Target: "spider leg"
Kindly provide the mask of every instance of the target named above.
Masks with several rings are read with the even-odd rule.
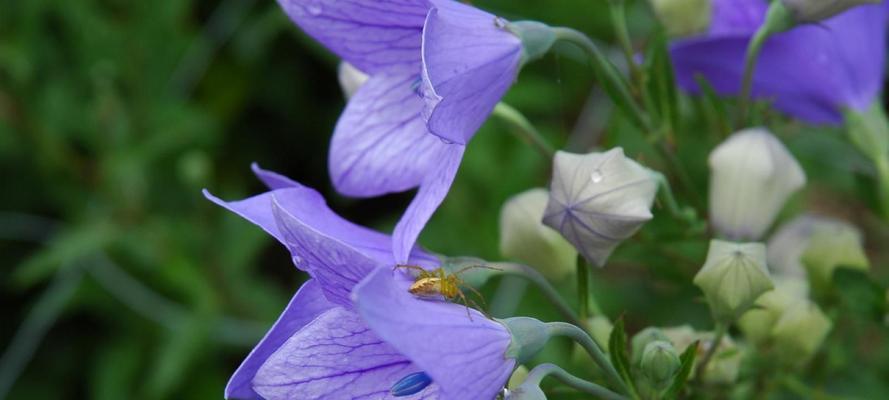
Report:
[[[393,267],[393,271],[400,269],[405,269],[413,271],[418,271],[419,273],[419,277],[425,277],[427,276],[423,275],[428,273],[428,271],[418,266],[414,265],[396,265]]]
[[[501,271],[501,269],[485,265],[477,264],[476,265],[472,265],[461,268],[461,269],[454,273],[455,275],[460,274],[466,271],[473,269],[479,268],[484,269],[488,269],[492,270]]]
[[[473,287],[468,285],[464,286],[469,289],[471,291],[480,299],[482,303],[485,307],[484,308],[487,306],[483,295],[476,289]]]
[[[458,287],[457,292],[457,294],[463,302],[467,315],[471,321],[473,320],[471,314],[469,305],[469,301],[463,293]]]
[[[478,311],[482,313],[486,318],[491,319],[493,318],[481,307],[475,301],[469,300],[475,307],[477,310]]]

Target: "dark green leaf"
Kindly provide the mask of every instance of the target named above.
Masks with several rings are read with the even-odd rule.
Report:
[[[673,382],[665,394],[665,398],[670,399],[678,398],[686,384],[693,368],[697,352],[699,342],[696,341],[689,345],[680,357],[681,363],[680,370],[674,378]]]
[[[628,342],[627,335],[625,330],[623,316],[615,322],[609,340],[609,354],[611,362],[631,391],[635,391],[635,386],[632,378],[627,344]]]
[[[885,292],[883,288],[869,277],[866,271],[851,268],[839,267],[834,271],[833,278],[833,282],[840,300],[844,307],[856,313],[878,321],[882,320],[886,312],[886,307]]]

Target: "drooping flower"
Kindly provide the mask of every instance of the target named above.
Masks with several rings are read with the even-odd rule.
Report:
[[[443,200],[457,172],[466,144],[516,78],[523,55],[521,41],[506,28],[505,21],[479,9],[451,0],[361,0],[336,2],[317,0],[278,0],[284,10],[297,25],[369,78],[349,101],[335,128],[329,155],[329,168],[335,188],[343,194],[358,197],[372,197],[419,187],[418,192],[394,231],[394,256],[402,263],[425,224]]]
[[[621,148],[616,148],[604,153],[592,153],[584,155],[556,152],[549,200],[543,220],[545,224],[561,233],[590,262],[603,266],[615,247],[633,234],[652,217],[650,209],[657,191],[657,181],[650,171],[625,156]]]
[[[879,95],[882,84],[886,44],[888,2],[883,4],[860,6],[815,25],[801,26],[769,38],[765,43],[759,58],[753,81],[753,97],[774,101],[775,107],[793,116],[812,123],[841,123],[843,110],[865,111]],[[671,50],[678,83],[691,92],[700,91],[694,76],[702,74],[719,94],[734,95],[740,92],[747,45],[757,28],[762,24],[768,5],[767,0],[714,0],[713,16],[708,34],[675,42]]]
[[[331,211],[317,192],[282,176],[255,168],[257,174],[272,190],[241,201],[225,202],[207,193],[208,198],[261,227],[288,247],[296,265],[309,273],[312,279],[304,285],[270,331],[251,353],[232,378],[226,390],[226,397],[235,399],[302,400],[337,398],[393,398],[389,391],[406,377],[424,374],[431,378],[418,392],[400,399],[464,399],[469,394],[483,398],[493,398],[505,384],[516,362],[507,352],[511,344],[510,333],[504,325],[488,319],[478,312],[450,302],[418,299],[408,292],[414,276],[392,269],[397,264],[391,253],[392,241],[389,236],[350,223]],[[419,249],[413,249],[409,263],[426,268],[437,268],[439,260]]]
[[[734,134],[714,149],[709,155],[710,177],[710,217],[715,230],[723,237],[735,240],[759,240],[771,225],[789,197],[805,184],[806,177],[801,167],[792,155],[777,138],[765,129],[756,128],[744,130]]]

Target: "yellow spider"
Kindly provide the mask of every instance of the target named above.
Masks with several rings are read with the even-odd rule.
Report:
[[[432,270],[427,270],[418,266],[412,265],[396,265],[394,269],[405,269],[417,271],[414,283],[409,287],[408,291],[412,294],[420,298],[436,298],[441,296],[450,301],[456,300],[458,297],[466,307],[469,318],[472,319],[469,309],[470,304],[483,313],[486,313],[478,304],[473,301],[468,299],[459,287],[463,286],[469,289],[484,302],[483,296],[474,288],[465,284],[465,283],[458,275],[468,270],[476,268],[483,268],[497,270],[499,269],[481,265],[472,265],[463,268],[454,273],[448,273],[442,267]]]

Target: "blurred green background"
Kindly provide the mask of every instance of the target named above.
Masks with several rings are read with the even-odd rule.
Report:
[[[336,59],[291,24],[275,2],[244,0],[167,0],[147,3],[122,0],[0,0],[0,179],[4,190],[0,202],[0,296],[2,300],[0,398],[21,399],[207,399],[220,398],[227,378],[276,317],[305,276],[294,269],[286,251],[257,228],[203,199],[203,187],[228,200],[263,191],[248,167],[253,161],[322,191],[335,211],[358,223],[389,231],[413,193],[361,200],[338,197],[329,184],[326,167],[329,136],[344,103],[336,78]],[[655,220],[616,253],[608,269],[595,271],[597,296],[611,318],[625,312],[631,333],[646,326],[691,323],[702,330],[710,326],[708,311],[690,280],[703,261],[708,239],[658,211]],[[491,120],[472,143],[450,195],[421,237],[422,244],[441,253],[498,259],[498,208],[510,195],[548,183],[549,162],[507,132],[506,125]],[[661,170],[665,161],[619,116],[594,84],[591,71],[577,50],[565,46],[526,69],[505,101],[524,112],[553,143],[579,152],[597,146],[623,145],[629,155]],[[812,185],[787,208],[785,218],[806,209],[847,218],[866,230],[875,280],[886,285],[889,233],[868,208],[873,196],[868,164],[843,139],[840,131],[818,131],[769,115],[769,121],[804,165]],[[826,386],[864,395],[889,392],[889,355],[883,327],[861,321],[810,373]],[[719,104],[684,97],[682,107],[690,122],[676,135],[675,152],[690,179],[676,188],[681,200],[706,215],[706,154],[724,135]],[[579,0],[526,1],[484,0],[473,3],[511,19],[531,19],[578,28],[607,43],[613,43],[606,2]],[[631,29],[641,49],[656,25],[643,1],[634,1],[630,16]],[[520,312],[549,320],[558,318],[532,289],[521,301]],[[572,281],[556,283],[572,302]],[[484,291],[494,293],[496,282]]]

